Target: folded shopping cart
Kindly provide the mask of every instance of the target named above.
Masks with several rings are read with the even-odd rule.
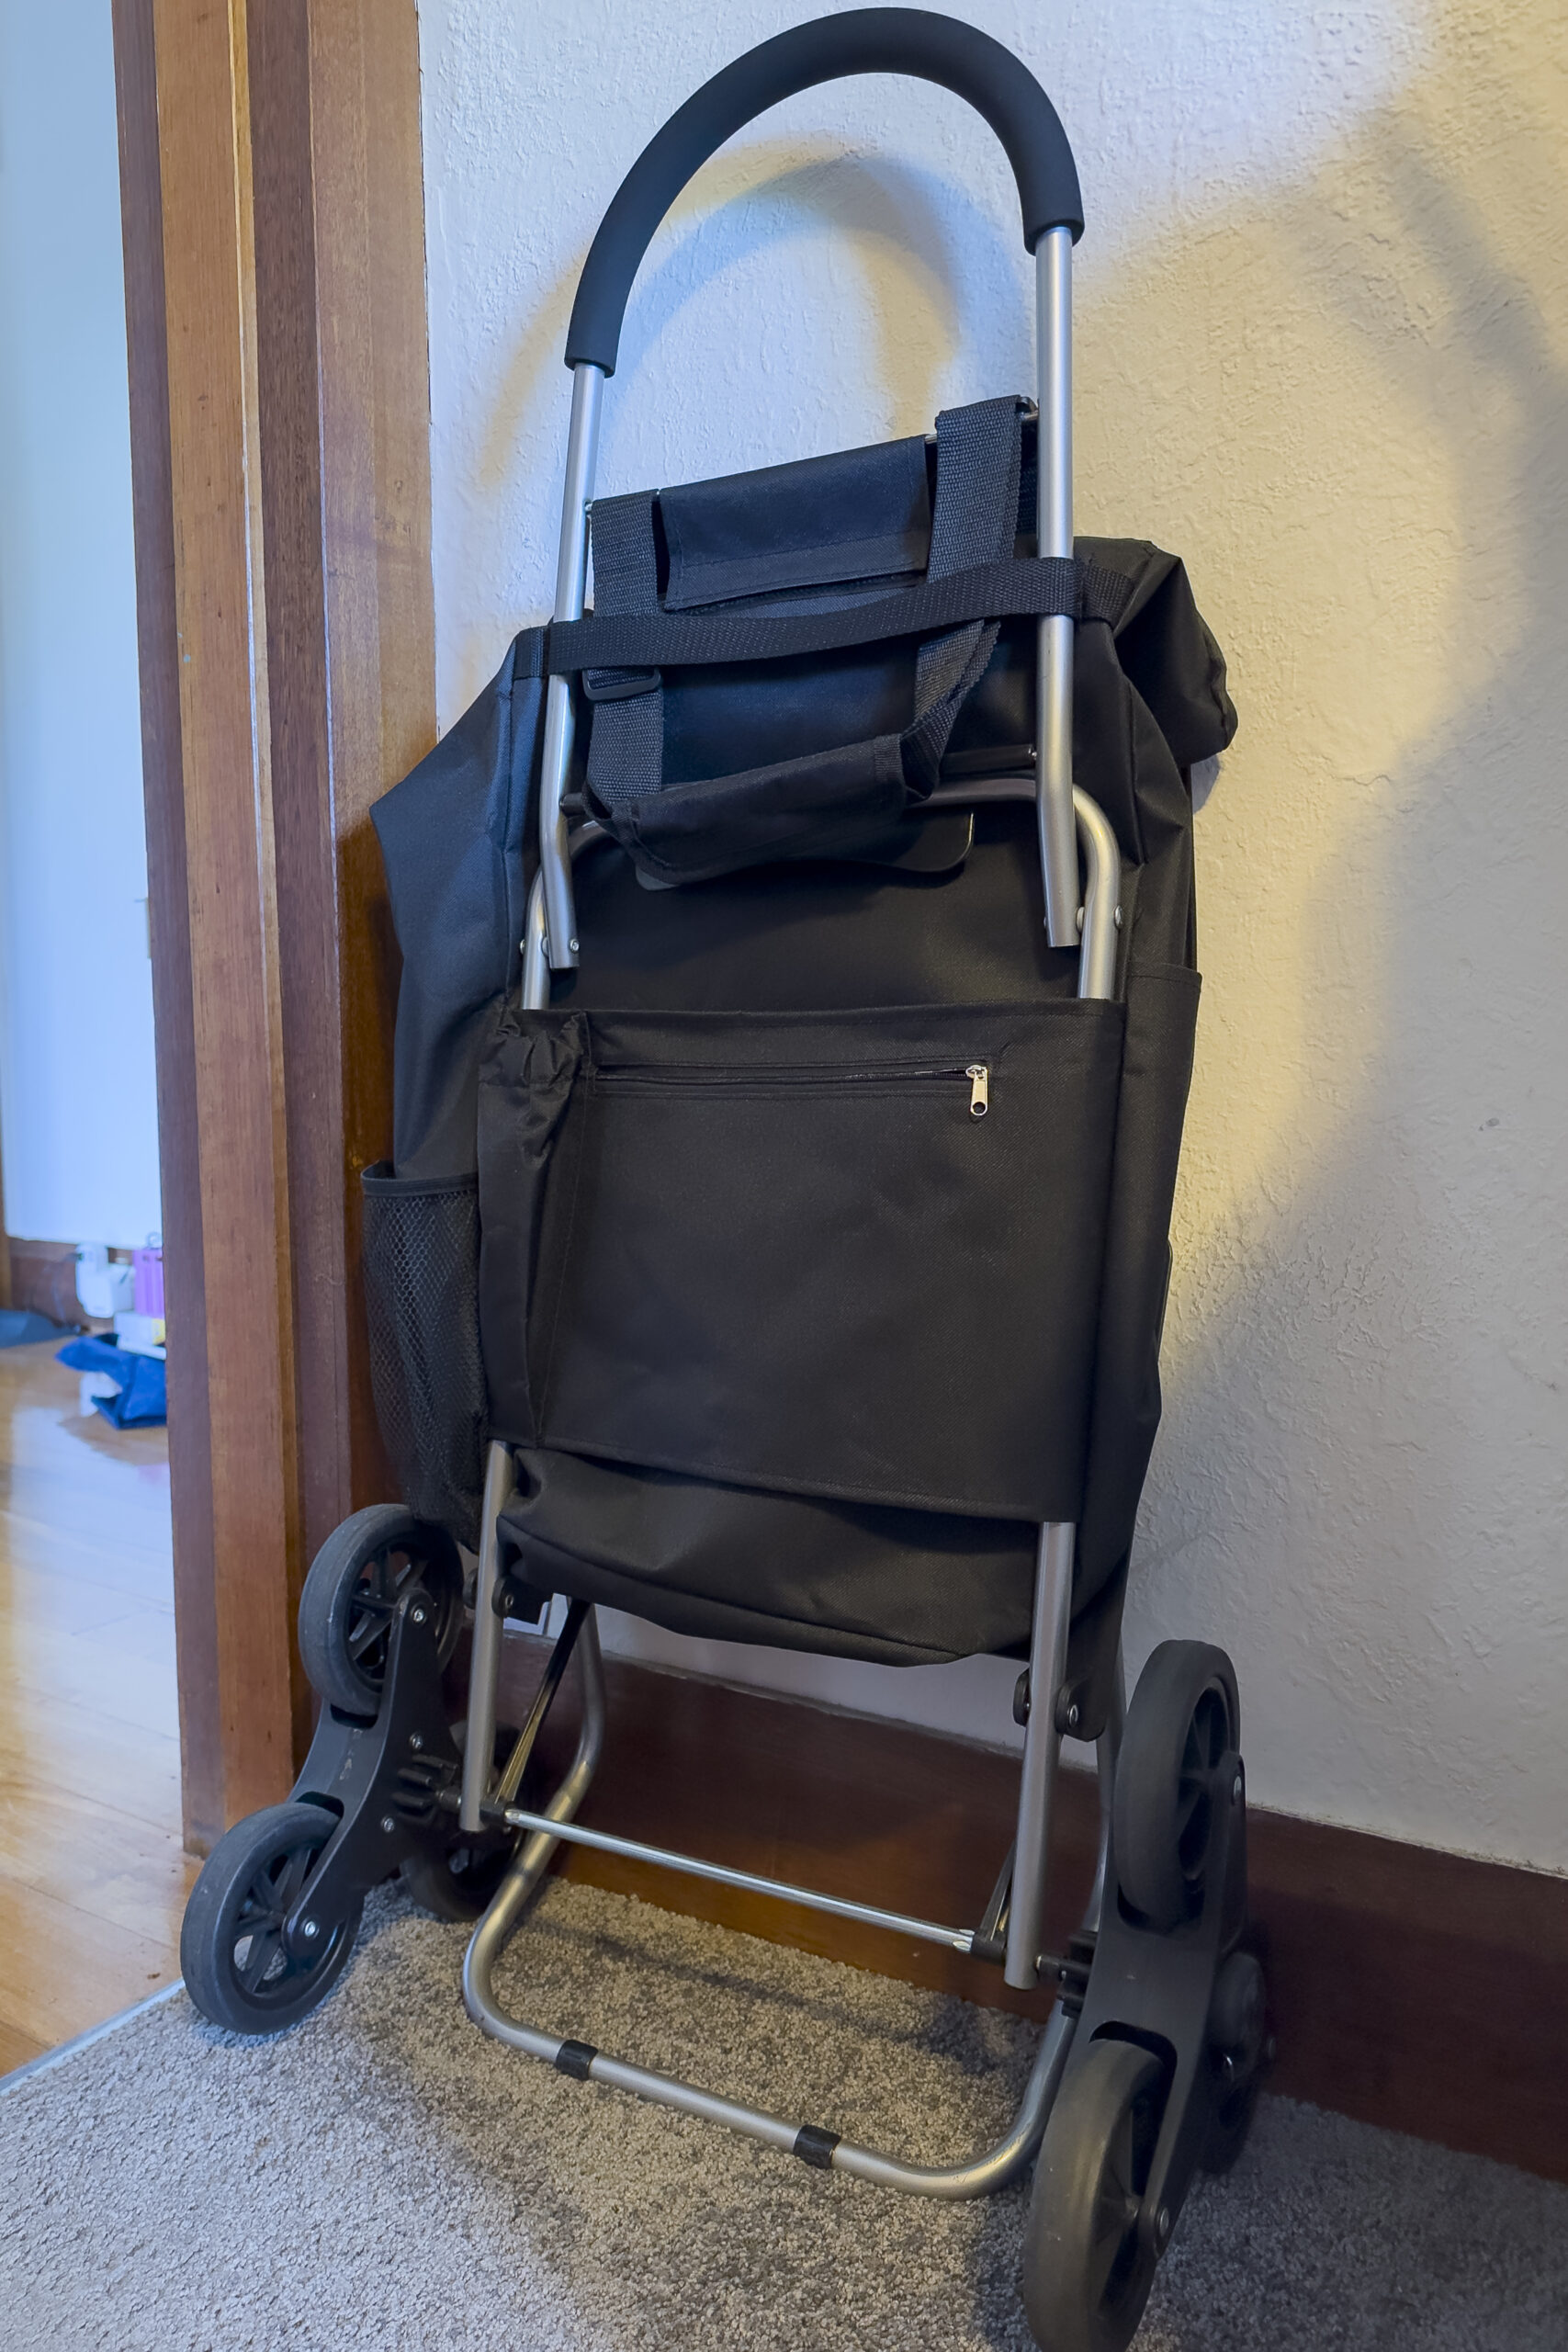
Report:
[[[813,2165],[930,2197],[981,2195],[1035,2167],[1022,2270],[1030,2324],[1049,2352],[1101,2352],[1129,2341],[1195,2169],[1230,2162],[1247,2132],[1265,2046],[1263,1975],[1247,1943],[1244,1787],[1235,1672],[1217,1648],[1166,1642],[1124,1704],[1119,1638],[1136,1507],[1156,1426],[1170,1213],[1197,1013],[1190,775],[1235,730],[1223,662],[1178,560],[1144,541],[1072,535],[1069,266],[1083,212],[1068,141],[1043,90],[996,41],[942,16],[880,8],[840,15],[767,41],[713,79],[656,135],[613,198],[583,269],[566,346],[573,390],[554,618],[519,635],[477,704],[375,811],[404,964],[397,1014],[393,1159],[365,1175],[366,1271],[377,1401],[403,1498],[349,1519],[313,1563],[300,1608],[299,1644],[324,1710],[294,1798],[229,1832],[192,1894],[183,1955],[192,1996],[220,2024],[266,2033],[307,2013],[347,1962],[366,1889],[398,1866],[446,1917],[477,1916],[464,1992],[481,2027],[559,2070],[719,2120]],[[841,74],[923,75],[970,100],[1011,161],[1038,288],[1037,386],[942,413],[931,433],[706,481],[594,497],[599,410],[638,262],[671,200],[722,141],[775,101]],[[1055,1998],[1018,2118],[997,2146],[947,2167],[924,2167],[525,2024],[502,2007],[492,1969],[560,1842],[579,1840],[937,1941]],[[1022,1747],[1016,1840],[978,1923],[920,1920],[648,1847],[577,1819],[604,1736],[599,1604],[688,1634],[906,1666],[987,1654],[1016,1658]],[[1102,1838],[1092,1900],[1066,1952],[1041,1949],[1053,1785],[1065,1735],[1098,1743]],[[562,1601],[558,1638],[528,1722],[497,1728],[502,1628]],[[536,1786],[536,1740],[573,1658],[583,1698],[577,1755],[554,1792]],[[465,1623],[473,1630],[466,1723],[451,1726],[440,1680]]]

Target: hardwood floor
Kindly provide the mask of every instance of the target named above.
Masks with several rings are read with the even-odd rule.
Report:
[[[162,1429],[117,1431],[96,1412],[80,1413],[78,1376],[54,1362],[55,1342],[0,1351],[0,2073],[120,2010],[176,1975],[179,1918],[197,1866],[182,1850],[166,1431]]]

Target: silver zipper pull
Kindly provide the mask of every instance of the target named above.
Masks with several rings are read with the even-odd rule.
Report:
[[[971,1081],[970,1114],[975,1118],[983,1118],[988,1111],[988,1066],[976,1061],[966,1067],[964,1074]]]

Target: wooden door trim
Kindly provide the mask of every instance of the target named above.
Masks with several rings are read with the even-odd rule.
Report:
[[[175,1611],[184,1809],[187,1838],[203,1850],[222,1830],[223,1764],[216,1670],[218,1632],[214,1567],[210,1425],[208,1408],[203,1226],[194,1101],[195,1028],[183,782],[160,155],[151,0],[113,0],[132,458],[132,488],[144,806],[146,829],[166,1318],[179,1337],[167,1363]]]
[[[148,841],[170,1352],[171,1455],[186,1832],[199,1849],[241,1814],[287,1793],[310,1715],[292,1642],[293,1606],[310,1553],[354,1503],[389,1491],[373,1417],[356,1276],[358,1170],[387,1148],[395,956],[367,808],[434,741],[434,616],[429,560],[429,416],[416,14],[412,0],[115,0]]]

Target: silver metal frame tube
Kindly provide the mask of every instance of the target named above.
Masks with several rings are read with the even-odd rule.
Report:
[[[974,1945],[975,1930],[951,1927],[823,1893],[604,1832],[572,1824],[559,1828],[557,1842],[573,1843],[747,1891],[939,1944],[968,1956]],[[537,1832],[548,1830],[547,1817],[510,1804],[502,1815],[509,1826]]]
[[[578,1646],[584,1671],[584,1719],[573,1767],[537,1823],[469,1941],[463,1971],[464,2001],[469,2016],[492,2038],[553,2065],[565,2047],[564,2037],[538,2031],[502,2009],[491,1984],[495,1963],[592,1778],[602,1741],[604,1717],[603,1672],[595,1623],[591,1615]],[[1004,2137],[971,2159],[951,2167],[912,2165],[875,2149],[840,2139],[830,2154],[832,2168],[881,2186],[947,2200],[973,2199],[1002,2188],[1026,2167],[1039,2144],[1070,2048],[1076,2021],[1058,2003],[1047,2022],[1019,2110]],[[786,2154],[795,2153],[801,2125],[633,2063],[596,2052],[587,2070],[589,2079],[731,2129]],[[890,1924],[898,1915],[881,1915]]]
[[[1087,870],[1077,992],[1080,999],[1111,999],[1115,989],[1122,860],[1114,831],[1099,806],[1084,791],[1073,790],[1071,805],[1084,849]]]
[[[476,1927],[464,1957],[463,1991],[468,2014],[485,2030],[530,2054],[552,2061],[561,2046],[559,2038],[540,2034],[513,2019],[497,2004],[491,1983],[494,1965],[559,1843],[554,1834],[539,1830],[525,1839],[499,1889]],[[542,1816],[553,1825],[570,1821],[591,1785],[602,1750],[605,1721],[604,1677],[595,1614],[591,1611],[577,1645],[576,1656],[581,1676],[582,1718],[574,1760]]]
[[[842,2140],[832,2152],[833,2169],[903,2192],[951,2200],[968,2199],[993,2193],[1010,2184],[1031,2163],[1042,2139],[1071,2047],[1077,2019],[1057,2002],[1046,2022],[1020,2108],[1009,2132],[990,2148],[965,2164],[953,2167],[917,2166]]]
[[[481,1827],[480,1808],[489,1796],[492,1769],[496,1704],[502,1627],[494,1607],[499,1562],[498,1517],[515,1487],[515,1470],[509,1447],[492,1442],[488,1452],[483,1501],[481,1536],[475,1594],[466,1738],[459,1822],[470,1835]]]
[[[841,2138],[830,2152],[831,2169],[900,2191],[952,2201],[970,2199],[1002,2189],[1028,2165],[1039,2145],[1069,2052],[1076,2021],[1058,2006],[1047,2022],[1018,2113],[1004,2137],[971,2159],[950,2167],[915,2165]],[[596,2052],[586,2070],[589,2080],[625,2090],[651,2102],[725,2126],[787,2154],[795,2151],[800,2123],[723,2097],[660,2072]],[[562,2040],[509,2025],[497,2036],[553,2064],[563,2046]]]
[[[931,1928],[929,1924],[829,1898],[807,1898],[804,1891],[576,1828],[573,1818],[593,1776],[604,1731],[604,1687],[596,1622],[591,1611],[578,1644],[584,1690],[583,1722],[572,1767],[542,1815],[509,1808],[505,1818],[531,1831],[468,1944],[462,1975],[467,2012],[488,2034],[524,2053],[556,2065],[566,2038],[531,2028],[504,2011],[493,1992],[493,1968],[565,1831],[581,1842],[695,1870],[697,1874],[819,1904],[819,1907],[965,1946],[970,1936]],[[998,2191],[1020,2176],[1038,2149],[1070,2050],[1077,2021],[1058,2001],[1047,2020],[1018,2112],[1005,2135],[972,2158],[952,2166],[918,2165],[841,2138],[831,2150],[831,2168],[885,2188],[945,2200],[969,2199]],[[587,2067],[587,2078],[731,2129],[786,2154],[795,2153],[801,2124],[650,2069],[596,2051]],[[1053,1646],[1056,1632],[1055,1596],[1070,1594],[1072,1528],[1043,1530],[1042,1552],[1051,1562],[1051,1576],[1039,1578],[1035,1625],[1048,1624]],[[1059,1614],[1062,1663],[1065,1659],[1066,1599]]]
[[[541,1010],[548,1007],[550,997],[550,972],[544,908],[544,874],[542,865],[531,886],[526,912],[525,935],[522,943],[523,959],[520,1000],[523,1010]]]
[[[785,2154],[793,2153],[800,2126],[793,2121],[727,2098],[674,2077],[602,2053],[596,2053],[588,2071],[588,2078],[631,2093],[645,2099],[728,2127]]]
[[[550,1001],[550,969],[545,913],[543,863],[530,889],[525,917],[525,935],[521,944],[523,957],[520,999],[524,1010],[545,1010]],[[580,824],[567,841],[568,864],[574,865],[579,855],[594,842],[610,839],[604,826],[592,818]]]
[[[1083,843],[1086,872],[1079,951],[1078,997],[1110,999],[1115,992],[1122,859],[1113,829],[1089,794],[1074,787],[1071,801],[1077,838]],[[545,910],[545,870],[542,863],[529,896],[524,940],[521,1001],[525,1009],[542,1009],[548,1005],[550,971]],[[612,838],[596,820],[586,820],[570,836],[565,846],[569,865],[594,843]]]
[[[1040,848],[1044,882],[1047,935],[1053,948],[1077,947],[1079,903],[1077,851],[1073,806],[1072,730],[1074,620],[1067,615],[1043,617],[1038,629],[1036,786]],[[1042,558],[1073,555],[1072,429],[1071,232],[1062,227],[1046,232],[1035,248],[1038,440],[1037,547]]]
[[[1062,1736],[1056,1725],[1056,1701],[1065,1678],[1071,1600],[1075,1529],[1069,1522],[1046,1522],[1041,1531],[1032,1616],[1029,1675],[1030,1702],[1020,1784],[1016,1852],[1004,1967],[1004,1981],[1014,1988],[1030,1989],[1037,1984],[1047,1869],[1052,1801]]]
[[[1097,1742],[1097,1770],[1100,1821],[1096,1873],[1084,1923],[1085,1932],[1098,1935],[1100,1923],[1108,1872],[1114,1784],[1125,1721],[1126,1705],[1124,1668],[1119,1641],[1111,1708],[1104,1731]]]
[[[574,728],[574,707],[570,682],[563,676],[551,676],[547,683],[540,791],[540,843],[548,960],[554,969],[569,969],[576,965],[578,950],[566,822],[560,807],[570,768]],[[553,616],[558,620],[578,620],[583,613],[588,558],[588,509],[593,492],[604,371],[587,363],[575,367]]]

